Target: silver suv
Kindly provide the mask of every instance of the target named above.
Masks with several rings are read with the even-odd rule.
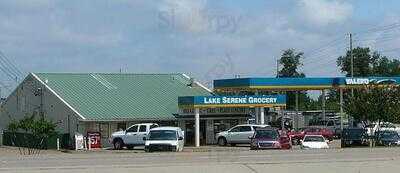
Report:
[[[235,146],[237,144],[250,144],[251,139],[250,141],[249,137],[254,135],[255,130],[256,128],[260,128],[269,127],[269,125],[262,125],[248,124],[245,124],[241,125],[237,125],[226,131],[221,132],[216,134],[216,139],[218,143],[218,145],[223,146],[230,144],[231,146]]]

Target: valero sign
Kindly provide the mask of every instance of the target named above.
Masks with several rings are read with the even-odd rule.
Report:
[[[180,107],[184,106],[199,107],[265,107],[286,106],[286,95],[254,95],[252,96],[197,96],[179,97],[178,101]]]
[[[345,84],[348,85],[360,85],[377,84],[394,84],[398,83],[396,79],[394,78],[346,78],[345,80]]]

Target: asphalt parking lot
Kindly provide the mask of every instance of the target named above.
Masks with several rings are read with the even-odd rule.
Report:
[[[353,172],[375,172],[384,170],[386,172],[398,172],[400,169],[400,148],[396,147],[390,148],[348,148],[344,149],[334,148],[326,150],[302,150],[298,149],[288,150],[273,150],[251,151],[246,147],[220,147],[212,146],[210,147],[202,147],[198,149],[190,148],[186,148],[184,152],[178,153],[165,152],[155,153],[144,153],[141,149],[131,150],[123,150],[119,151],[111,150],[85,151],[74,151],[62,152],[50,150],[34,156],[23,156],[18,154],[18,149],[14,148],[4,147],[0,147],[0,172],[30,172],[34,173],[45,172],[138,172],[170,172],[174,173],[187,172],[216,172],[221,173],[250,172],[254,173],[265,172]]]

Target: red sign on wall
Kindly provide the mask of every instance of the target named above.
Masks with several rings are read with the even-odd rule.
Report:
[[[100,132],[89,132],[87,133],[88,141],[89,139],[88,145],[90,145],[90,148],[101,148],[101,136]]]

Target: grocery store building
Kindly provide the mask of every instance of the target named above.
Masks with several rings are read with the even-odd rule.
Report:
[[[103,146],[108,146],[108,139],[112,132],[126,128],[133,124],[151,122],[166,125],[181,127],[185,132],[185,144],[196,146],[215,143],[215,134],[238,124],[251,123],[263,124],[271,121],[271,113],[285,109],[286,103],[285,91],[317,90],[336,89],[341,91],[371,83],[400,83],[400,78],[258,78],[223,79],[214,81],[214,92],[184,74],[116,74],[94,73],[30,73],[24,80],[9,96],[2,104],[0,108],[0,130],[5,130],[10,121],[20,119],[27,115],[34,114],[45,117],[56,123],[58,132],[69,135],[72,142],[75,133],[87,134],[89,132],[100,132]]]
[[[185,131],[185,142],[189,145],[195,145],[195,109],[178,107],[178,98],[196,96],[213,97],[212,91],[184,74],[113,74],[91,73],[30,73],[18,87],[10,95],[1,106],[0,123],[0,129],[5,130],[10,121],[20,119],[27,115],[33,114],[45,117],[56,123],[58,132],[64,134],[69,134],[71,142],[76,133],[86,134],[90,132],[100,132],[103,146],[108,146],[108,139],[112,133],[121,129],[125,129],[133,124],[139,123],[152,122],[162,125],[179,126]],[[238,124],[247,123],[250,118],[254,105],[218,106],[204,107],[199,112],[202,116],[198,124],[200,132],[199,138],[202,145],[215,143],[214,134]]]
[[[211,95],[211,91],[183,74],[109,74],[89,73],[85,74],[63,73],[30,73],[18,87],[10,95],[1,106],[0,123],[0,129],[5,130],[10,121],[20,119],[26,115],[34,114],[43,116],[57,123],[57,129],[59,133],[68,134],[73,138],[75,132],[85,134],[88,132],[101,132],[103,146],[106,146],[108,138],[112,132],[129,127],[132,124],[144,122],[155,122],[161,125],[178,125],[176,114],[178,111],[177,101],[179,96]]]

